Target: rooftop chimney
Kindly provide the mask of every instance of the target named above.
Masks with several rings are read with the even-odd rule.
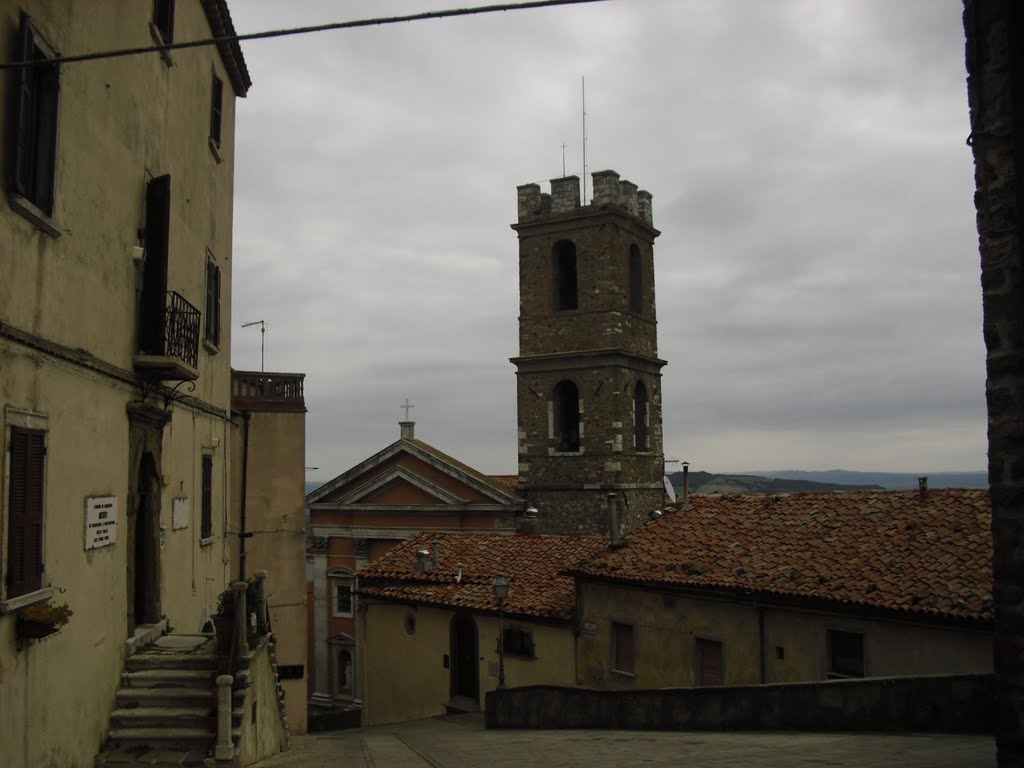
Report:
[[[928,477],[926,476],[921,476],[917,478],[918,482],[918,489],[920,498],[924,499],[927,493]]]
[[[617,506],[617,494],[611,493],[606,495],[608,507],[608,520],[610,543],[612,547],[617,547],[622,545],[619,518]]]
[[[410,440],[414,439],[414,430],[415,422],[411,421],[399,421],[400,429],[400,438]]]
[[[531,535],[536,535],[539,531],[538,509],[531,504],[524,511],[523,515],[519,518],[516,529],[518,534]]]
[[[687,504],[689,499],[689,462],[682,462],[683,472],[683,505]]]
[[[416,560],[414,566],[414,571],[418,573],[424,573],[429,570],[430,562],[430,551],[426,549],[421,549],[416,551]]]

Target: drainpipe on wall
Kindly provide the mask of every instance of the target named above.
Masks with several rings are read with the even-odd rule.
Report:
[[[249,430],[251,415],[249,411],[242,412],[243,420],[243,449],[239,530],[239,581],[246,581],[246,570],[245,561],[246,557],[245,546],[245,539],[247,538],[246,527],[247,476],[248,461]]]

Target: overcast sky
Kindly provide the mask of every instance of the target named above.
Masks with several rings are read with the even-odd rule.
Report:
[[[566,173],[582,175],[581,76],[585,76],[589,172],[611,168],[653,194],[659,351],[662,358],[665,454],[717,473],[749,469],[978,470],[986,465],[983,340],[960,0],[804,0],[611,0],[602,3],[322,33],[242,44],[254,85],[237,112],[232,362],[237,369],[260,369],[260,332],[241,323],[266,320],[266,370],[306,372],[308,480],[328,480],[397,439],[403,398],[412,400],[417,436],[488,473],[516,472],[515,368],[518,302],[516,185],[561,177],[563,142]],[[233,1],[230,8],[239,33],[485,3],[423,0]]]

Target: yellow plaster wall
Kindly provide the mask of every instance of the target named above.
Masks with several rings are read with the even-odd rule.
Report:
[[[276,684],[266,639],[261,639],[249,666],[250,685],[246,689],[237,758],[237,765],[243,768],[280,752],[287,747],[287,732],[282,721],[278,704]]]
[[[215,48],[176,52],[171,69],[156,54],[62,66],[54,221],[63,231],[58,239],[42,232],[0,198],[0,322],[132,372],[135,337],[136,266],[130,255],[144,220],[146,176],[173,175],[168,286],[204,311],[206,248],[216,253],[222,276],[222,351],[200,348],[199,379],[193,394],[222,416],[175,405],[163,439],[160,566],[162,611],[177,631],[196,632],[225,581],[224,525],[229,496],[226,418],[230,393],[229,373],[234,105],[230,82]],[[0,615],[0,743],[5,767],[90,766],[107,730],[125,654],[127,574],[128,428],[126,405],[140,397],[136,387],[0,338],[0,409],[37,412],[48,419],[43,583],[63,590],[54,599],[75,611],[70,623],[58,635],[19,651],[15,647],[14,615]],[[151,44],[149,25],[153,4],[97,0],[83,3],[25,0],[0,5],[0,60],[14,61],[20,10],[29,12],[50,44],[65,54]],[[108,494],[118,498],[118,541],[110,547],[84,550],[84,499]],[[213,542],[199,546],[201,452],[205,447],[214,453]],[[208,145],[211,75],[215,70],[224,82],[222,163],[215,162]],[[211,32],[198,0],[177,3],[175,33],[178,39],[208,37]],[[173,531],[171,517],[174,497],[190,499],[188,527]],[[7,551],[7,474],[0,497],[0,545]],[[11,104],[14,75],[0,77],[0,104]],[[0,152],[0,178],[10,178],[10,155],[6,142]]]
[[[307,678],[309,673],[307,646],[305,551],[304,535],[305,411],[254,411],[250,413],[246,506],[246,529],[255,533],[246,542],[246,574],[251,577],[257,570],[268,570],[268,602],[273,630],[277,640],[277,660],[279,665],[304,665],[304,675],[301,679],[283,680],[289,729],[295,734],[306,731]],[[237,527],[240,518],[242,453],[244,437],[244,418],[236,413],[232,441],[235,493],[233,518]],[[236,538],[232,543],[232,578],[238,578],[238,552]]]
[[[705,600],[655,590],[583,581],[581,588],[581,625],[583,629],[577,641],[578,681],[581,685],[615,688],[646,688],[694,685],[697,638],[721,641],[724,645],[724,684],[752,684],[761,683],[757,608],[749,601]],[[818,612],[768,607],[764,610],[765,682],[794,682],[826,679],[828,671],[828,630],[859,632],[865,637],[865,671],[867,676],[893,676],[969,672],[991,672],[991,632],[940,627],[919,623],[861,618]],[[612,622],[634,626],[635,672],[632,676],[612,670]],[[782,647],[784,659],[777,659],[776,647]]]
[[[360,611],[363,654],[364,725],[378,725],[443,715],[451,690],[450,669],[444,667],[444,655],[451,655],[450,626],[455,613],[450,610],[375,602],[362,597]],[[506,655],[506,685],[511,686],[538,684],[572,685],[574,681],[574,646],[572,629],[567,625],[548,625],[515,620],[507,623],[533,632],[536,651],[535,660]],[[497,677],[491,675],[491,664],[497,665],[498,617],[475,615],[478,637],[478,656],[481,705],[487,692],[497,687]],[[410,615],[415,618],[416,630],[411,636],[405,631],[405,619]]]

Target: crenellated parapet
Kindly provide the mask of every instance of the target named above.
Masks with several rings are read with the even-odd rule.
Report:
[[[518,218],[520,222],[540,216],[568,214],[586,208],[599,209],[613,207],[620,208],[649,226],[653,226],[652,195],[645,190],[639,190],[637,185],[627,180],[620,180],[619,174],[612,170],[593,172],[593,196],[589,205],[581,205],[580,177],[574,175],[551,180],[551,193],[543,193],[539,184],[534,183],[518,186]]]

